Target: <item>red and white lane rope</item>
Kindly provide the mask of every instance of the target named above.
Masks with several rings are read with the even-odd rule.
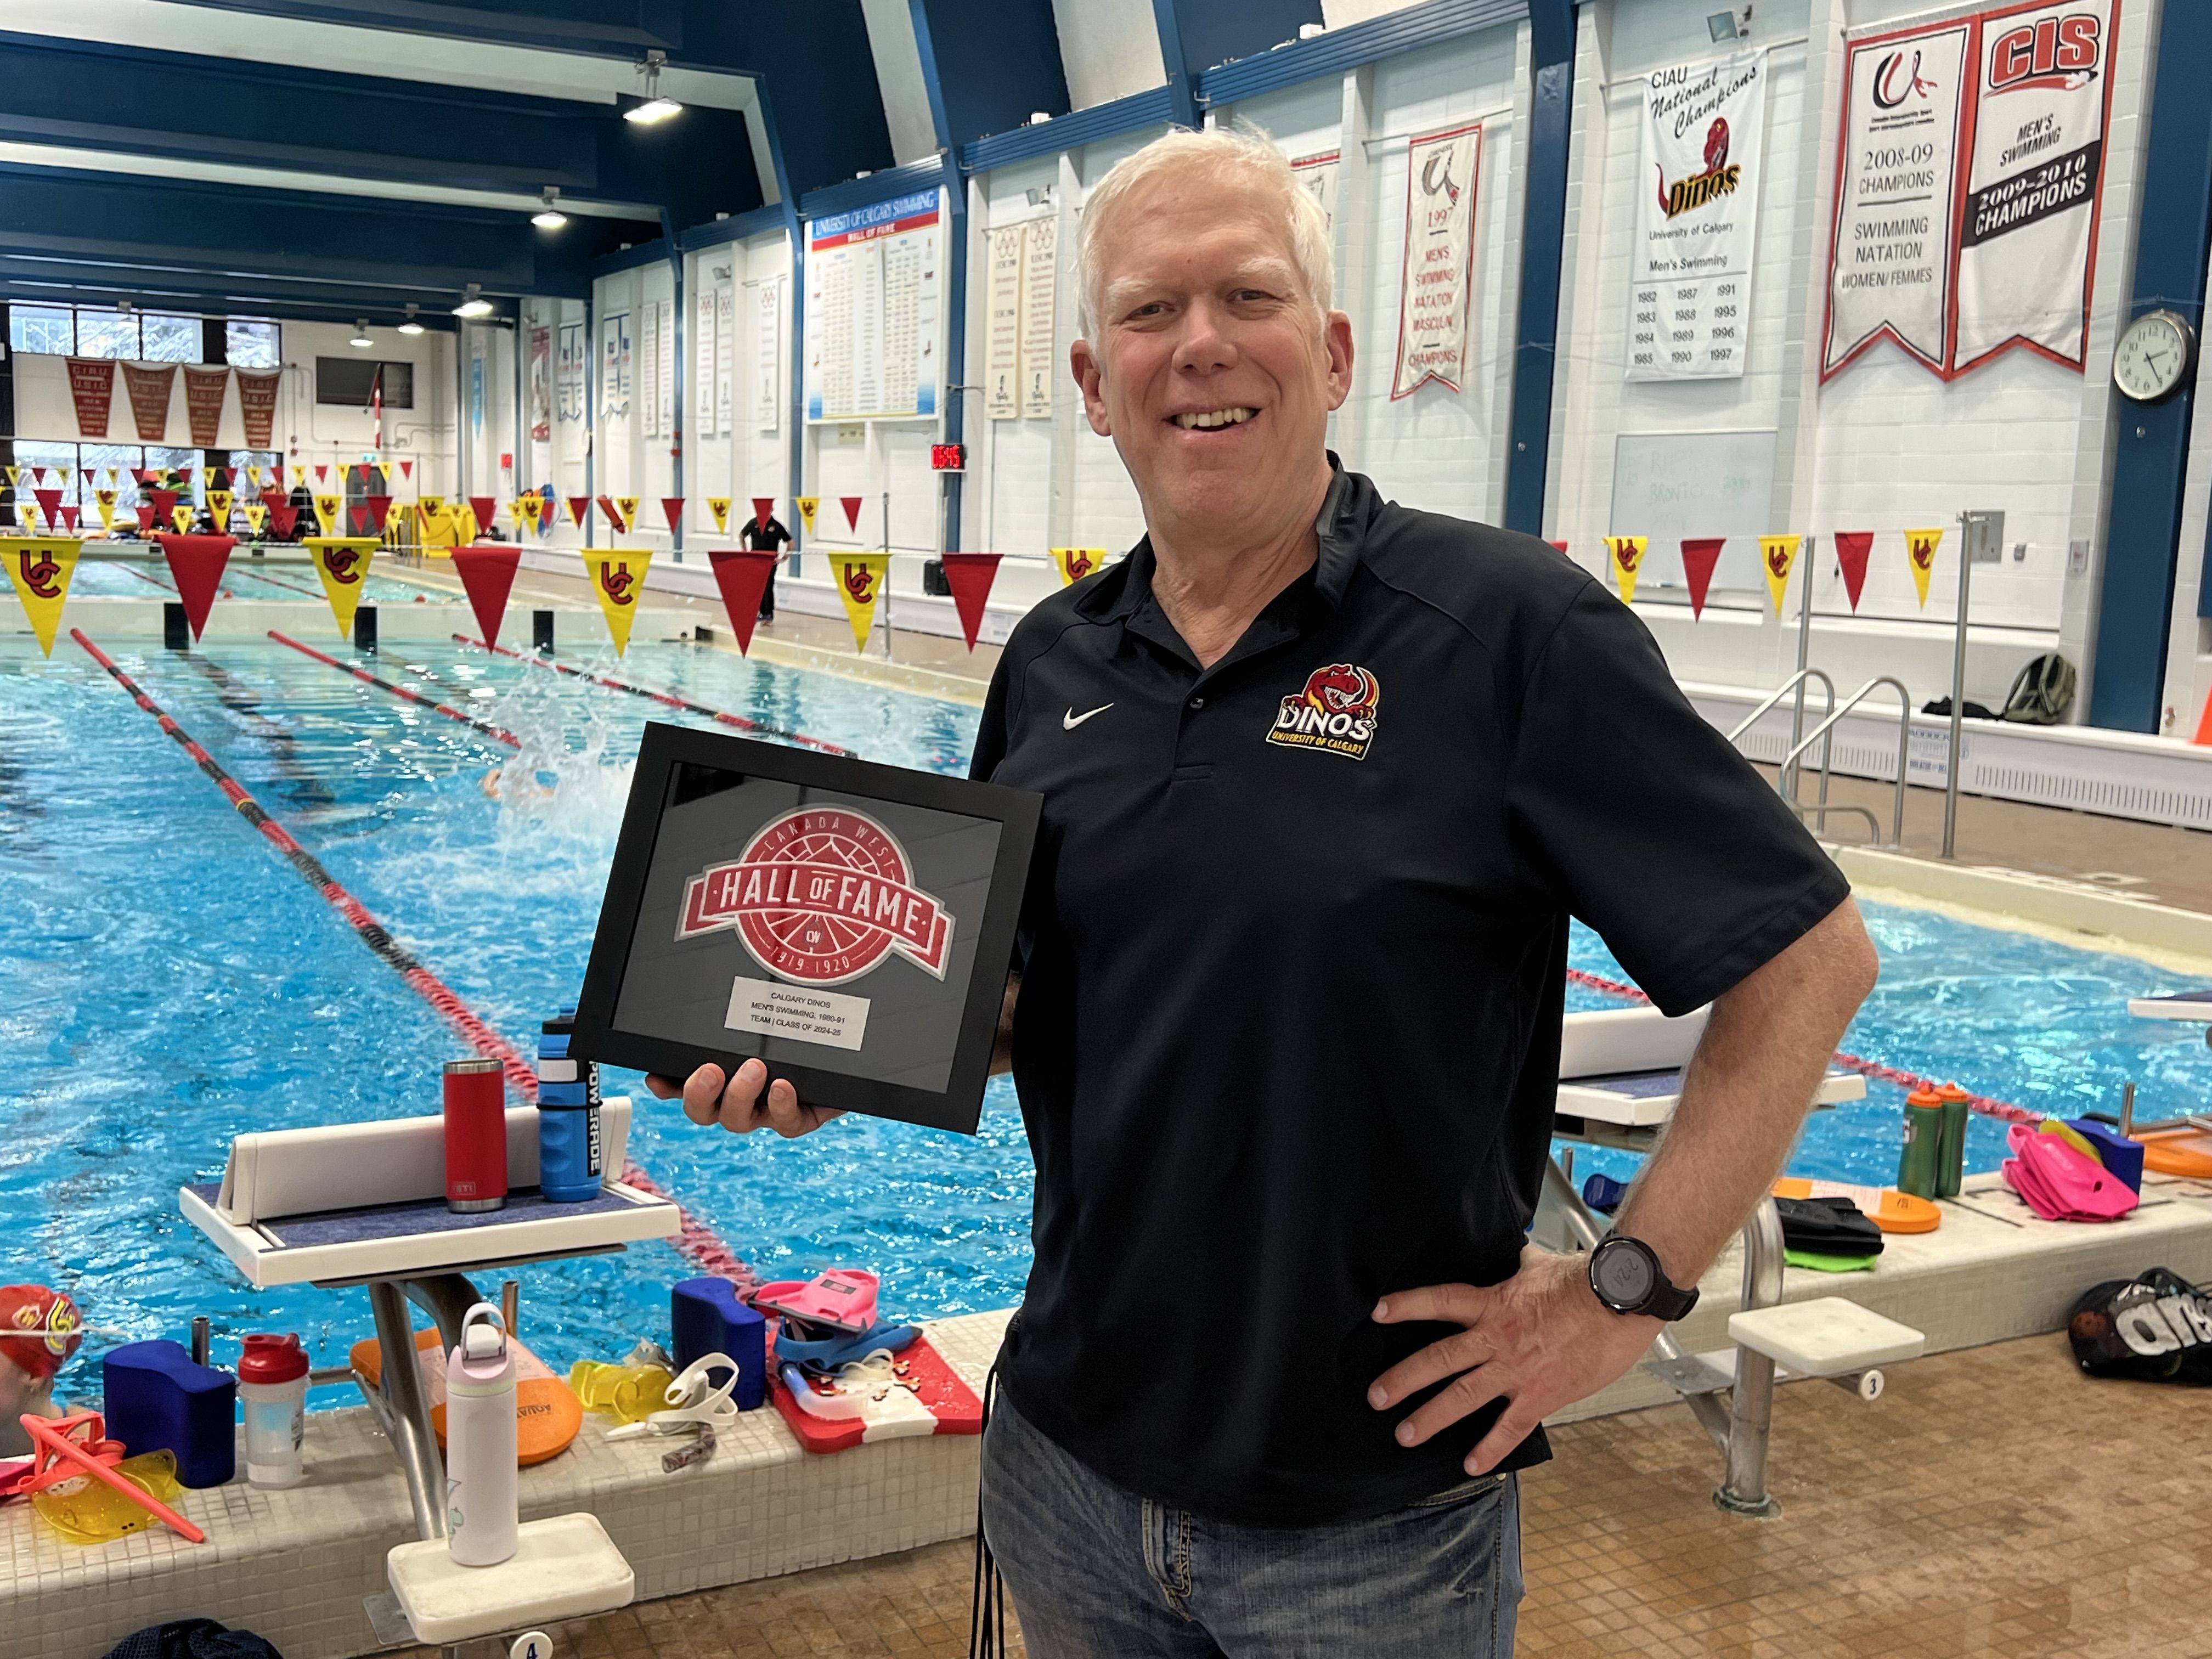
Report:
[[[318,661],[404,700],[428,708],[509,746],[520,749],[520,739],[510,732],[477,719],[465,712],[381,678],[355,665],[343,662],[271,629],[269,637]]]
[[[1936,1080],[1840,1050],[1833,1054],[1836,1063],[1857,1074],[1886,1081],[1912,1090],[1933,1090],[1939,1086]],[[1969,1096],[1966,1103],[1972,1110],[2004,1121],[2027,1123],[2041,1122],[2042,1115],[2006,1101],[1977,1094]],[[1569,982],[1639,1003],[1650,1003],[1650,998],[1636,986],[1571,968],[1565,971]]]
[[[196,763],[240,813],[349,924],[366,945],[454,1026],[479,1054],[499,1060],[509,1085],[526,1099],[537,1101],[538,1080],[533,1066],[405,948],[198,744],[80,629],[71,629],[71,636]],[[708,1226],[678,1204],[678,1251],[705,1273],[751,1283],[757,1276]],[[641,1192],[676,1203],[634,1160],[626,1160],[621,1180]]]
[[[663,705],[704,716],[740,730],[782,738],[831,755],[856,757],[854,751],[842,745],[700,704],[669,693],[580,670],[547,659],[491,644],[457,633],[452,636],[456,641],[611,689],[656,701]]]

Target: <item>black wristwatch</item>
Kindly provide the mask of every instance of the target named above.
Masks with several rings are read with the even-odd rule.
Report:
[[[1668,1279],[1653,1249],[1640,1240],[1615,1234],[1604,1238],[1590,1255],[1588,1272],[1590,1286],[1600,1302],[1614,1312],[1625,1315],[1649,1315],[1668,1322],[1680,1320],[1694,1308],[1698,1298],[1698,1288],[1680,1289]]]

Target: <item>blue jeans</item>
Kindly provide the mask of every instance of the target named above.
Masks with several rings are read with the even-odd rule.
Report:
[[[1030,1659],[1348,1659],[1420,1655],[1443,1659],[1510,1659],[1522,1589],[1517,1485],[1513,1474],[1486,1476],[1375,1519],[1304,1528],[1263,1528],[1219,1522],[1122,1490],[1092,1472],[1018,1415],[1001,1392],[994,1405],[983,1448],[982,1516],[985,1534],[1012,1595]]]

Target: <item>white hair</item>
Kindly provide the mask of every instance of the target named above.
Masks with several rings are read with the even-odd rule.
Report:
[[[1168,173],[1197,173],[1212,178],[1239,172],[1275,194],[1281,204],[1295,265],[1318,316],[1326,316],[1332,303],[1334,252],[1328,218],[1316,198],[1300,185],[1288,161],[1263,129],[1241,122],[1235,127],[1172,130],[1113,165],[1085,198],[1077,241],[1076,270],[1080,328],[1084,337],[1095,342],[1105,293],[1100,248],[1110,220],[1141,187]]]

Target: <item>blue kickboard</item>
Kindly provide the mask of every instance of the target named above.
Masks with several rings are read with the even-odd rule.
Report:
[[[604,1188],[596,1198],[580,1203],[556,1203],[532,1188],[511,1192],[504,1209],[459,1214],[447,1209],[442,1197],[261,1220],[258,1229],[281,1249],[402,1238],[539,1219],[618,1212],[639,1208],[638,1201]],[[191,1188],[213,1206],[219,1199],[220,1183],[198,1183]]]

